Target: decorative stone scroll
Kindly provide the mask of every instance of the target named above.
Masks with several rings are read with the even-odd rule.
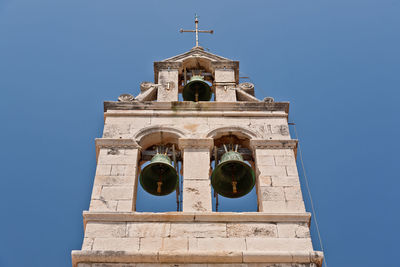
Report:
[[[263,100],[264,102],[269,103],[273,103],[274,102],[274,98],[272,97],[265,97]]]
[[[118,97],[118,101],[121,102],[133,102],[135,99],[133,95],[129,94],[122,94]]]
[[[255,95],[254,88],[254,84],[249,82],[239,83],[239,88],[246,92],[247,93],[253,96]]]
[[[145,81],[140,84],[140,89],[141,93],[145,92],[150,89],[154,87],[156,87],[159,85],[151,82],[149,82]]]

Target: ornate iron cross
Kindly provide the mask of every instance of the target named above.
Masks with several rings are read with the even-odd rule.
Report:
[[[180,29],[180,31],[181,33],[186,32],[195,32],[196,40],[196,47],[200,46],[199,45],[198,38],[198,33],[208,33],[213,34],[214,31],[212,30],[198,30],[198,17],[196,13],[195,16],[195,30],[186,30]]]

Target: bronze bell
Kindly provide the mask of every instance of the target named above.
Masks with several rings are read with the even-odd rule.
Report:
[[[165,154],[161,154],[157,153],[151,160],[149,164],[142,169],[140,176],[140,183],[144,190],[149,193],[153,195],[159,196],[168,195],[175,190],[179,180],[178,174],[174,167],[172,166],[170,158]]]
[[[243,196],[250,192],[254,186],[255,182],[255,175],[253,169],[249,165],[245,163],[242,156],[238,152],[234,151],[228,151],[221,157],[221,161],[212,173],[211,178],[211,182],[215,192],[225,197],[232,198],[238,198]]]
[[[183,89],[182,96],[184,101],[196,101],[194,102],[203,101],[209,101],[211,98],[212,91],[209,85],[204,81],[204,77],[202,76],[196,76],[196,75],[191,77],[190,81],[187,83]]]

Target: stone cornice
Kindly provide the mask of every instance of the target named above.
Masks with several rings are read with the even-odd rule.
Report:
[[[211,138],[180,138],[178,141],[178,145],[181,150],[185,149],[186,148],[207,148],[212,149],[214,145],[214,140]]]
[[[253,150],[261,148],[274,149],[280,149],[284,148],[297,149],[298,140],[294,139],[286,140],[273,140],[257,139],[254,139],[250,140],[250,146]]]
[[[283,112],[279,113],[278,112],[258,111],[189,111],[184,111],[150,110],[108,110],[104,115],[105,117],[132,116],[146,116],[169,117],[176,117],[177,115],[181,117],[275,117],[282,117],[287,118],[288,114]]]
[[[77,267],[78,263],[82,262],[99,263],[174,263],[314,263],[318,266],[322,266],[322,262],[324,257],[322,252],[316,251],[229,251],[220,251],[216,252],[196,251],[191,252],[185,251],[159,251],[149,252],[119,251],[104,251],[76,250],[71,252],[73,267]]]
[[[140,150],[141,148],[134,139],[123,139],[105,138],[97,138],[95,139],[96,153],[96,158],[98,158],[100,148],[128,148],[132,149],[136,148]]]
[[[121,222],[285,222],[310,223],[311,214],[307,212],[301,213],[273,213],[251,212],[244,212],[240,213],[234,212],[170,212],[161,213],[141,212],[101,212],[83,211],[84,225],[89,221]]]
[[[160,110],[177,112],[182,111],[197,111],[201,112],[208,111],[224,111],[247,112],[261,111],[266,112],[283,112],[288,114],[289,110],[289,102],[247,102],[243,101],[237,102],[227,102],[203,101],[199,102],[183,101],[164,102],[148,101],[141,102],[139,101],[128,102],[108,101],[104,101],[104,111],[113,110],[151,110],[156,111]]]

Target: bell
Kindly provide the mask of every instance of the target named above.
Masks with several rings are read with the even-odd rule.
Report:
[[[253,169],[249,165],[245,163],[242,156],[238,152],[232,151],[228,151],[221,157],[221,161],[212,173],[211,182],[215,192],[225,197],[232,198],[236,198],[241,197],[245,195],[251,191],[254,186],[255,182],[255,175]]]
[[[149,164],[142,169],[140,176],[140,183],[144,190],[149,193],[153,195],[161,196],[169,194],[175,190],[179,180],[179,177],[174,167],[172,166],[170,158],[166,155],[157,153],[151,160]]]
[[[211,98],[211,91],[212,91],[210,87],[204,80],[203,76],[192,76],[192,77],[188,83],[187,83],[183,89],[182,95],[184,101],[196,101],[194,102],[203,101],[209,101]]]

